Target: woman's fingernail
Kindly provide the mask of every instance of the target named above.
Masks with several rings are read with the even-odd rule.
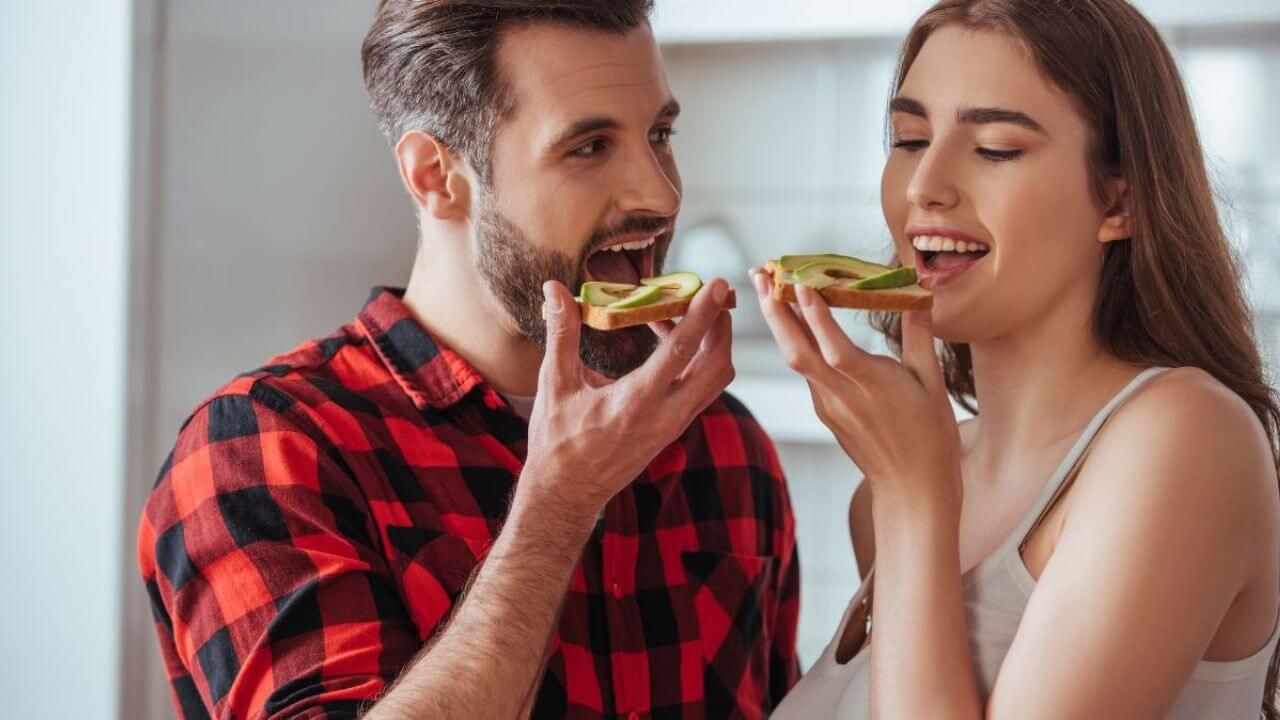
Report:
[[[752,282],[760,298],[765,298],[768,294],[768,288],[766,280],[763,274],[757,271],[753,271],[751,276]]]
[[[814,292],[809,286],[798,283],[796,285],[796,293],[800,304],[805,307],[812,305],[812,293]]]
[[[561,304],[559,294],[554,291],[551,282],[546,282],[543,287],[545,303],[549,312],[559,313],[561,309]]]

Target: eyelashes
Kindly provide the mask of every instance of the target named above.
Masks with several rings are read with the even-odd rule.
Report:
[[[1019,158],[1026,152],[1022,150],[999,150],[980,146],[975,149],[975,153],[987,160],[995,162],[1013,161]],[[891,148],[903,150],[910,152],[917,152],[924,149],[929,145],[928,141],[922,140],[896,140],[891,143]]]

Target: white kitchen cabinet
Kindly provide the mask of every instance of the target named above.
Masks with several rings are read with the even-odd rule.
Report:
[[[659,39],[665,43],[685,43],[901,36],[921,13],[933,4],[928,0],[896,0],[887,3],[882,0],[793,0],[784,4],[772,0],[658,0],[654,26]],[[1238,25],[1280,22],[1280,3],[1275,0],[1138,0],[1134,3],[1157,24],[1168,27],[1186,27],[1212,25]]]

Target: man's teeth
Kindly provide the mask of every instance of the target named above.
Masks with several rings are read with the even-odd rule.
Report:
[[[917,236],[912,241],[913,247],[922,252],[955,252],[960,253],[985,252],[989,250],[989,246],[983,243],[975,242],[958,241],[950,237],[934,236]]]
[[[653,245],[657,236],[654,236],[647,239],[630,242],[622,243],[602,248],[602,251],[610,251],[619,252],[625,250],[639,250]]]

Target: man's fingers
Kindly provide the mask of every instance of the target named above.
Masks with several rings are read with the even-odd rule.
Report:
[[[675,322],[671,320],[661,320],[648,323],[649,328],[661,339],[666,339],[676,326]]]
[[[935,337],[932,331],[931,315],[923,312],[905,312],[902,317],[902,363],[915,374],[925,386],[932,391],[946,393],[945,380],[935,348]]]
[[[729,313],[722,313],[715,321],[713,327],[704,339],[700,351],[685,369],[676,383],[672,393],[687,409],[696,414],[717,397],[734,378],[735,373],[732,360],[732,321]]]
[[[633,376],[637,382],[653,387],[666,388],[679,377],[695,356],[704,339],[723,310],[723,305],[728,292],[728,285],[723,279],[717,278],[709,282],[694,298],[685,316],[663,340],[654,354]]]
[[[541,371],[541,381],[553,387],[561,387],[576,380],[580,375],[582,367],[579,355],[581,316],[577,303],[565,287],[557,281],[548,281],[543,285],[546,332],[546,346]]]
[[[851,379],[857,380],[867,375],[871,368],[872,356],[854,344],[836,322],[829,307],[819,293],[807,286],[798,285],[796,289],[803,316],[826,363]]]

